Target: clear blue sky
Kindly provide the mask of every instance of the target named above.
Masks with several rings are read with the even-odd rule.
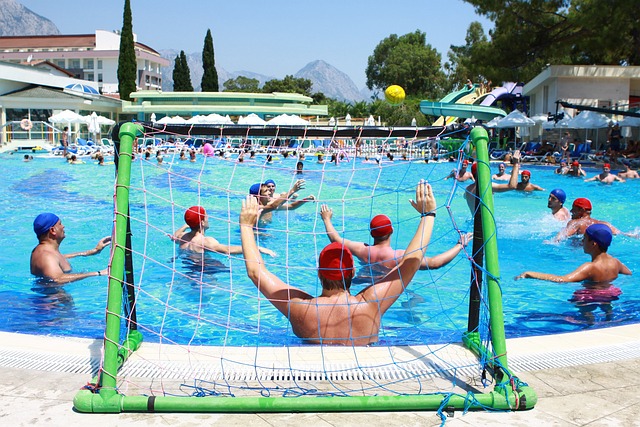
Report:
[[[427,42],[439,52],[446,61],[449,45],[463,45],[468,25],[475,20],[481,22],[486,32],[491,26],[490,22],[476,15],[472,7],[460,0],[355,1],[343,0],[327,0],[312,3],[302,0],[236,1],[194,0],[132,0],[133,27],[139,41],[157,50],[166,49],[183,50],[187,53],[201,52],[207,29],[212,31],[217,65],[230,72],[246,70],[279,78],[293,74],[313,60],[323,60],[349,75],[360,89],[365,86],[367,60],[378,43],[391,34],[403,35],[418,29],[426,33]],[[46,0],[18,0],[25,6],[34,12],[53,21],[63,34],[80,34],[93,33],[96,29],[109,30],[121,29],[123,0],[110,0],[102,2],[71,0],[56,1]]]

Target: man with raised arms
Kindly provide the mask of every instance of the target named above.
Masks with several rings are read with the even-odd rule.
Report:
[[[423,181],[416,186],[416,200],[410,200],[411,204],[421,216],[417,230],[398,265],[385,276],[355,295],[351,295],[350,288],[354,272],[354,263],[352,255],[348,248],[337,242],[331,243],[322,250],[319,257],[318,277],[322,285],[322,294],[314,297],[302,290],[284,282],[267,269],[257,248],[253,229],[260,215],[260,206],[255,198],[247,197],[243,202],[240,216],[241,238],[247,273],[260,292],[289,320],[295,335],[312,343],[351,345],[367,345],[377,341],[382,317],[409,284],[420,266],[430,240],[435,218],[436,201],[430,185]]]
[[[519,150],[515,150],[511,157],[510,161],[513,166],[513,169],[508,183],[506,184],[492,182],[491,184],[493,193],[505,192],[516,189],[518,184],[519,164],[521,158],[521,154]],[[464,196],[467,202],[469,208],[472,214],[475,210],[477,176],[477,163],[474,163],[471,168],[472,173],[475,181],[466,188]]]
[[[65,238],[65,228],[58,216],[52,213],[41,213],[35,219],[33,225],[34,231],[39,241],[38,245],[34,248],[31,254],[30,265],[31,274],[39,277],[48,279],[57,284],[64,284],[91,277],[107,275],[108,269],[83,273],[71,273],[72,268],[68,260],[75,257],[95,255],[101,252],[112,240],[109,236],[100,239],[95,248],[85,251],[68,254],[62,254],[59,249],[62,242]]]
[[[236,245],[228,245],[222,244],[213,237],[204,235],[209,227],[208,216],[205,209],[201,206],[193,206],[185,211],[184,218],[186,224],[177,230],[171,237],[174,242],[179,245],[180,249],[192,253],[200,254],[209,251],[228,255],[242,253],[242,246]],[[260,252],[271,256],[275,256],[275,252],[265,248],[259,247]],[[190,227],[190,231],[186,230]]]
[[[516,185],[516,190],[521,191],[527,192],[536,191],[544,191],[544,189],[538,185],[530,183],[531,172],[527,170],[523,170],[520,175],[521,181]]]
[[[341,243],[351,251],[361,262],[371,266],[375,273],[375,277],[386,274],[391,269],[397,266],[404,254],[404,250],[391,248],[391,236],[394,231],[390,218],[385,215],[376,215],[370,222],[370,233],[374,241],[373,246],[363,242],[357,242],[342,238],[332,223],[333,211],[324,203],[321,207],[321,216],[324,223],[327,235],[331,242]],[[448,250],[433,257],[424,257],[420,266],[421,270],[441,268],[449,263],[461,252],[472,237],[472,232],[461,235],[456,245]]]

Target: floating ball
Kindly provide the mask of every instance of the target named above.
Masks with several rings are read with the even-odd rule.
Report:
[[[402,103],[405,98],[405,91],[401,86],[397,85],[390,85],[385,91],[385,97],[388,102],[393,105],[397,105]]]

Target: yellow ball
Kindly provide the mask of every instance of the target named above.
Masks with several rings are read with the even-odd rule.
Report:
[[[390,85],[385,91],[385,97],[388,102],[393,105],[397,105],[402,103],[405,98],[405,91],[401,86],[397,85]]]

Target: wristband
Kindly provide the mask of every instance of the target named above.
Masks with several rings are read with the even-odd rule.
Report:
[[[98,276],[102,276],[101,271],[97,271],[98,275]]]
[[[431,212],[421,213],[421,217],[431,216],[435,218],[436,216],[436,212],[430,211]]]

